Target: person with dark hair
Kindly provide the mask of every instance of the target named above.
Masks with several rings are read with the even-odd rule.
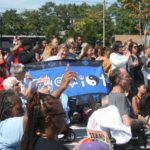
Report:
[[[147,122],[150,126],[150,92],[149,92],[143,96],[140,106],[140,114],[143,116],[147,119]]]
[[[142,101],[143,98],[147,91],[147,88],[145,84],[139,84],[137,87],[137,91],[136,95],[132,97],[132,102],[131,100],[132,104],[132,108],[135,119],[136,118],[145,124],[147,123],[147,121],[144,117],[142,114],[141,116],[140,109]]]
[[[123,53],[123,49],[124,51],[123,46],[121,41],[115,41],[115,43],[113,45],[112,49],[113,51],[110,55],[111,70],[112,70],[118,67],[121,67],[126,69],[126,65],[128,61],[130,55],[129,51],[128,54],[127,52],[125,56]]]
[[[64,118],[65,114],[63,110],[62,106],[59,100],[59,99],[56,98],[48,94],[35,93],[28,101],[27,108],[27,114],[28,120],[26,128],[22,139],[21,146],[20,150],[43,150],[41,149],[47,150],[51,149],[56,150],[67,150],[67,148],[59,143],[59,142],[55,140],[55,136],[61,132],[65,127],[65,122]]]
[[[22,43],[23,51],[22,51],[18,54],[19,62],[23,64],[26,64],[35,62],[35,54],[32,50],[31,52],[32,46],[32,41],[29,39],[26,39],[22,40]]]
[[[22,116],[23,108],[22,110],[22,105],[21,101],[19,97],[14,91],[10,90],[3,90],[5,91],[0,91],[0,149],[3,150],[3,149],[8,150],[18,150],[19,145],[21,140],[26,123],[26,117],[24,116]]]
[[[103,50],[104,50],[102,45],[97,45],[96,43],[95,49],[94,47],[95,51],[96,60],[101,61],[105,60],[104,59],[104,57],[103,53],[104,55]]]
[[[23,48],[22,47],[22,41],[19,36],[14,36],[13,41],[13,46],[14,47],[10,48],[10,52],[11,52],[9,55],[9,59],[11,59],[14,64],[17,64],[19,61],[18,55],[21,51],[22,53]],[[11,64],[10,65],[11,67]]]
[[[76,39],[77,46],[76,53],[78,56],[80,54],[82,47],[81,47],[83,40],[82,42],[82,37],[81,36],[77,36]]]
[[[21,116],[22,114],[21,101],[17,94],[14,92],[12,91],[14,90],[4,90],[0,92],[0,105],[1,103],[0,108],[0,121],[2,121],[8,118]]]
[[[130,58],[129,56],[128,65],[128,71],[133,80],[132,92],[134,96],[135,93],[135,87],[137,87],[137,85],[142,83],[144,82],[144,78],[141,70],[142,66],[140,58],[138,54],[138,47],[137,43],[133,42],[130,43],[128,48],[131,54]]]

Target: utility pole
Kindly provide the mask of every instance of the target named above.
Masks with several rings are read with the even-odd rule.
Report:
[[[140,36],[142,36],[141,23],[141,1],[139,0],[139,32]]]
[[[0,49],[2,49],[2,33],[3,35],[2,30],[2,23],[3,25],[2,20],[2,13],[0,11]]]
[[[103,47],[105,47],[105,0],[103,0]]]

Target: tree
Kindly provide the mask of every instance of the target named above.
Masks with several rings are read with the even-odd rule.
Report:
[[[28,10],[24,11],[21,15],[23,20],[23,24],[22,28],[23,28],[25,36],[26,35],[41,35],[42,33],[40,16],[39,11],[35,10],[29,11],[31,10],[26,11]]]
[[[140,32],[135,28],[136,26],[139,22],[139,20],[135,19],[134,20],[131,16],[127,15],[129,14],[129,10],[123,7],[121,3],[115,3],[113,4],[109,7],[107,11],[108,11],[108,13],[112,19],[114,23],[113,29],[114,27],[113,32],[116,34],[137,34]]]
[[[57,6],[54,4],[56,3],[48,2],[46,4],[42,6],[39,10],[40,15],[40,19],[42,23],[41,23],[43,35],[44,34],[47,38],[49,41],[51,37],[56,36],[58,37],[59,36],[59,32],[61,27],[60,27],[61,25],[59,17],[59,13],[58,15],[56,11]]]
[[[148,24],[150,19],[150,1],[148,0],[129,0],[131,1],[127,0],[117,0],[122,4],[123,8],[124,8],[129,12],[129,16],[133,19],[137,19],[139,22],[139,27],[138,25],[136,26],[137,30],[141,30],[138,28],[143,28],[145,24]]]
[[[20,23],[22,22],[22,19],[20,15],[16,13],[18,12],[15,10],[6,10],[3,14],[2,19],[2,23],[3,27],[2,25],[3,30],[3,34],[10,35],[20,34],[22,30],[22,27]]]
[[[127,0],[118,0],[123,6],[125,8],[129,10],[129,14],[132,18],[143,19],[146,21],[148,21],[150,18],[150,13],[149,9],[150,7],[150,1],[148,0],[129,0],[131,1]]]

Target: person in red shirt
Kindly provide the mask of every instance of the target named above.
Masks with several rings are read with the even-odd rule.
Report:
[[[19,37],[17,36],[15,36],[13,40],[13,47],[9,50],[12,52],[13,58],[13,62],[14,64],[18,64],[19,62],[18,58],[18,54],[23,50],[21,41]]]

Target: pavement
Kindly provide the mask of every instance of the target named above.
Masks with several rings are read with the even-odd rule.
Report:
[[[86,131],[86,126],[83,124],[75,124],[77,125],[72,125],[71,127],[74,131],[76,135],[76,140],[75,141],[71,143],[67,143],[65,144],[70,150],[74,148],[78,143],[80,140],[87,136]]]
[[[70,143],[66,143],[65,145],[71,150],[76,146],[81,139],[87,136],[86,131],[86,125],[82,124],[74,124],[76,125],[72,125],[71,127],[74,131],[76,135],[76,140],[74,142]],[[142,147],[139,149],[137,150],[150,150],[150,140],[148,140],[147,148],[146,149],[143,147]],[[134,150],[136,150],[135,148]]]

